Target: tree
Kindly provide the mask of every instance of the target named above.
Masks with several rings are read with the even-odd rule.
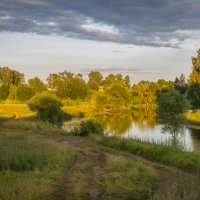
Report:
[[[98,91],[99,90],[99,86],[97,82],[93,80],[89,80],[87,84],[90,89],[93,90]]]
[[[87,95],[88,91],[88,88],[84,80],[80,78],[76,77],[74,78],[73,78],[69,81],[68,85],[67,96],[72,99],[85,99]]]
[[[0,101],[6,100],[9,94],[9,85],[5,84],[2,84],[0,87]]]
[[[89,80],[93,80],[94,81],[99,85],[100,85],[103,79],[103,77],[101,73],[97,71],[91,71],[88,76],[89,78]]]
[[[196,84],[198,83],[194,84],[193,84],[189,86],[188,93],[188,98],[192,106],[192,108],[196,109],[199,108],[200,108],[200,84]]]
[[[99,86],[101,85],[103,78],[103,77],[100,72],[96,71],[91,71],[88,76],[89,78],[88,83],[87,83],[89,88],[92,90],[96,90],[97,91],[99,90]]]
[[[196,52],[198,52],[198,54],[196,58],[192,58],[193,69],[191,74],[190,74],[188,82],[189,86],[188,91],[188,98],[193,108],[199,108],[200,106],[200,49]]]
[[[198,53],[197,57],[193,57],[192,60],[193,68],[192,72],[189,77],[188,83],[190,84],[188,85],[196,84],[200,84],[200,49],[196,52]]]
[[[125,84],[130,87],[130,79],[128,75],[126,75],[124,79]]]
[[[127,86],[127,85],[120,83],[117,82],[112,84],[108,87],[106,89],[103,93],[97,95],[96,100],[96,110],[99,111],[104,109],[106,110],[110,110],[110,112],[116,111],[120,111],[120,110],[129,108],[132,102],[131,94],[129,89]]]
[[[9,94],[8,98],[11,100],[17,100],[17,86],[12,84],[11,84],[9,90]]]
[[[31,88],[26,84],[19,84],[17,90],[17,100],[23,101],[27,101],[28,100],[33,96],[33,92]]]
[[[0,67],[0,84],[13,85],[18,85],[20,83],[24,82],[24,74],[21,73],[15,70],[12,70],[7,67]]]
[[[42,80],[37,77],[36,77],[32,79],[30,79],[28,80],[28,84],[31,89],[33,93],[34,94],[42,92],[47,90],[47,86],[42,82]]]
[[[182,117],[183,112],[187,110],[189,107],[189,103],[184,95],[182,95],[177,91],[173,89],[172,89],[168,91],[159,95],[158,102],[158,114],[160,118],[161,122],[173,122],[175,118],[180,117]]]
[[[37,112],[38,117],[43,120],[46,121],[47,121],[53,124],[60,125],[62,124],[64,118],[63,117],[63,112],[61,109],[61,103],[59,99],[54,94],[47,92],[41,92],[43,93],[38,93],[30,100],[27,103],[31,111]]]
[[[180,77],[181,78],[176,77],[174,83],[174,88],[182,94],[185,94],[187,89],[187,85],[186,82],[185,77],[182,73]]]

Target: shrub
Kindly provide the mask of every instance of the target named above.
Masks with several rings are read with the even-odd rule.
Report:
[[[81,136],[86,136],[92,134],[103,134],[103,129],[101,125],[91,120],[89,120],[81,122],[80,126],[75,130],[76,134],[76,135]]]
[[[66,115],[61,109],[61,102],[55,95],[48,92],[41,92],[43,93],[36,94],[32,99],[28,101],[29,108],[33,111],[36,111],[39,118],[40,118],[45,121],[47,121],[53,124],[60,125],[62,125],[61,124],[65,118],[70,117]]]

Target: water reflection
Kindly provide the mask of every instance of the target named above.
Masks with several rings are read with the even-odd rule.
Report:
[[[184,146],[184,150],[195,151],[200,151],[200,130],[189,129],[184,126],[171,127],[167,126],[163,130],[163,125],[159,124],[156,119],[156,114],[154,111],[136,110],[130,113],[120,113],[110,116],[99,116],[96,118],[98,122],[100,122],[106,130],[107,134],[114,135],[127,138],[138,138],[142,140],[147,141],[159,143],[168,143],[172,141],[176,144],[179,144],[180,146]]]

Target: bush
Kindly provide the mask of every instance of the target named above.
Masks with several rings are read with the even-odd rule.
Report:
[[[91,120],[89,120],[81,122],[80,126],[75,130],[76,135],[81,136],[86,136],[92,134],[103,134],[103,129],[101,125]]]
[[[53,124],[60,125],[62,124],[63,120],[69,117],[61,110],[61,102],[55,95],[48,92],[41,92],[43,93],[36,94],[32,99],[28,101],[28,105],[31,110],[37,112],[38,117],[45,121],[47,121]]]

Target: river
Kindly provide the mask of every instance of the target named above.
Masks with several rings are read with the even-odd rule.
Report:
[[[159,124],[156,119],[156,113],[152,111],[139,111],[135,110],[134,112],[121,114],[122,113],[111,116],[100,116],[95,119],[102,124],[105,130],[106,134],[118,136],[126,138],[136,138],[145,141],[164,144],[172,142],[172,135],[168,132],[162,132],[163,125]],[[176,138],[183,147],[184,150],[200,152],[200,130],[183,126],[180,131],[176,134]]]

